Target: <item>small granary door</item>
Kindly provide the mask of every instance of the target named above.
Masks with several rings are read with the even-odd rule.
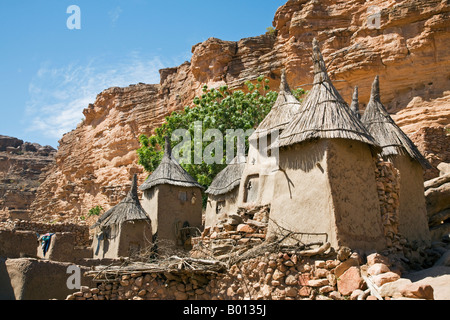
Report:
[[[249,203],[256,202],[258,197],[259,185],[259,176],[257,175],[253,175],[248,177],[245,187],[245,191],[244,202]]]

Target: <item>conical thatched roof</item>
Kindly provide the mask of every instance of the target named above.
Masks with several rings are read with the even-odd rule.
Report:
[[[271,110],[265,118],[259,125],[255,131],[252,138],[260,137],[271,134],[274,130],[283,130],[287,124],[291,121],[295,114],[300,110],[301,104],[295,97],[292,93],[290,88],[286,80],[285,70],[282,70],[280,88],[277,100],[275,102]]]
[[[318,42],[314,38],[313,45],[314,79],[313,86],[304,101],[300,111],[285,129],[283,133],[279,136],[278,146],[282,147],[314,139],[323,138],[337,138],[355,140],[365,143],[377,148],[376,142],[363,125],[353,114],[348,105],[343,99],[332,83],[328,76],[324,60],[319,49]]]
[[[160,164],[144,183],[140,186],[140,190],[144,191],[149,189],[157,185],[169,184],[172,185],[186,187],[197,187],[203,189],[203,187],[180,166],[172,156],[170,141],[168,137],[166,137],[166,141],[165,152]]]
[[[380,100],[379,77],[376,76],[372,86],[371,98],[362,117],[362,121],[368,130],[376,140],[382,149],[382,157],[386,157],[403,154],[407,154],[412,158],[416,160],[425,168],[430,168],[431,166],[427,160],[423,156],[414,144],[409,138],[397,125],[391,117]]]
[[[210,186],[206,191],[206,194],[217,195],[225,194],[231,191],[235,188],[239,186],[240,182],[246,163],[243,161],[238,161],[236,157],[233,161],[228,164],[226,168],[219,172],[212,182]]]
[[[138,197],[137,190],[137,178],[134,174],[131,188],[127,196],[117,205],[109,210],[101,216],[98,220],[91,228],[99,227],[101,228],[112,225],[119,225],[126,221],[137,220],[150,220],[141,205]]]
[[[360,120],[361,119],[361,115],[359,109],[359,101],[358,86],[355,86],[351,104],[350,109],[353,112],[354,116]]]

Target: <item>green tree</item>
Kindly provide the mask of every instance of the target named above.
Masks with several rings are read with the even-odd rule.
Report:
[[[223,134],[223,150],[226,150],[226,129],[241,129],[245,131],[249,129],[255,129],[270,111],[279,93],[270,90],[269,79],[260,76],[255,83],[246,82],[247,91],[237,90],[231,92],[227,86],[223,86],[218,89],[204,87],[202,96],[194,98],[192,107],[186,106],[183,110],[174,112],[166,118],[166,122],[160,127],[155,130],[155,134],[151,136],[141,135],[139,139],[141,146],[137,151],[139,159],[138,163],[143,166],[146,171],[150,173],[156,169],[162,159],[163,153],[164,140],[167,135],[172,138],[172,134],[178,129],[186,129],[194,138],[195,128],[195,123],[201,122],[202,137],[208,129],[217,129]],[[194,140],[192,138],[189,150],[191,157],[189,163],[180,163],[185,170],[201,184],[207,188],[218,173],[226,167],[226,156],[225,151],[221,160],[212,164],[204,163],[194,164],[195,149]],[[212,141],[202,141],[201,150],[202,154],[208,146],[215,142],[214,138]],[[294,95],[300,99],[305,92],[301,89],[293,90]],[[182,138],[175,140],[171,140],[171,145],[174,146],[181,142]],[[248,153],[248,138],[245,142],[245,152]],[[213,151],[211,156],[216,156]]]
[[[95,207],[90,209],[88,213],[89,218],[91,216],[99,216],[104,210],[101,206],[97,206]]]

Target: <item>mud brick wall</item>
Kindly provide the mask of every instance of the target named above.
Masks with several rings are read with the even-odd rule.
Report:
[[[42,223],[29,221],[19,220],[8,220],[8,221],[0,223],[0,230],[11,230],[32,231],[40,235],[48,233],[58,233],[69,232],[75,234],[75,246],[89,246],[93,243],[89,235],[89,227],[86,225],[80,225],[69,223]]]

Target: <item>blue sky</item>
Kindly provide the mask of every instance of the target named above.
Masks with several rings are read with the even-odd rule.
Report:
[[[126,86],[140,82],[149,83],[159,83],[159,69],[176,66],[191,59],[191,47],[211,37],[236,41],[243,38],[263,34],[272,23],[276,11],[287,0],[229,0],[225,1],[183,0],[162,1],[140,0],[2,0],[0,6],[0,135],[14,136],[23,140],[56,147],[63,134],[75,128],[83,117],[82,110],[95,100],[96,95],[105,89],[114,86]],[[69,30],[66,22],[72,16],[66,12],[69,5],[77,5],[81,12],[81,29]]]

